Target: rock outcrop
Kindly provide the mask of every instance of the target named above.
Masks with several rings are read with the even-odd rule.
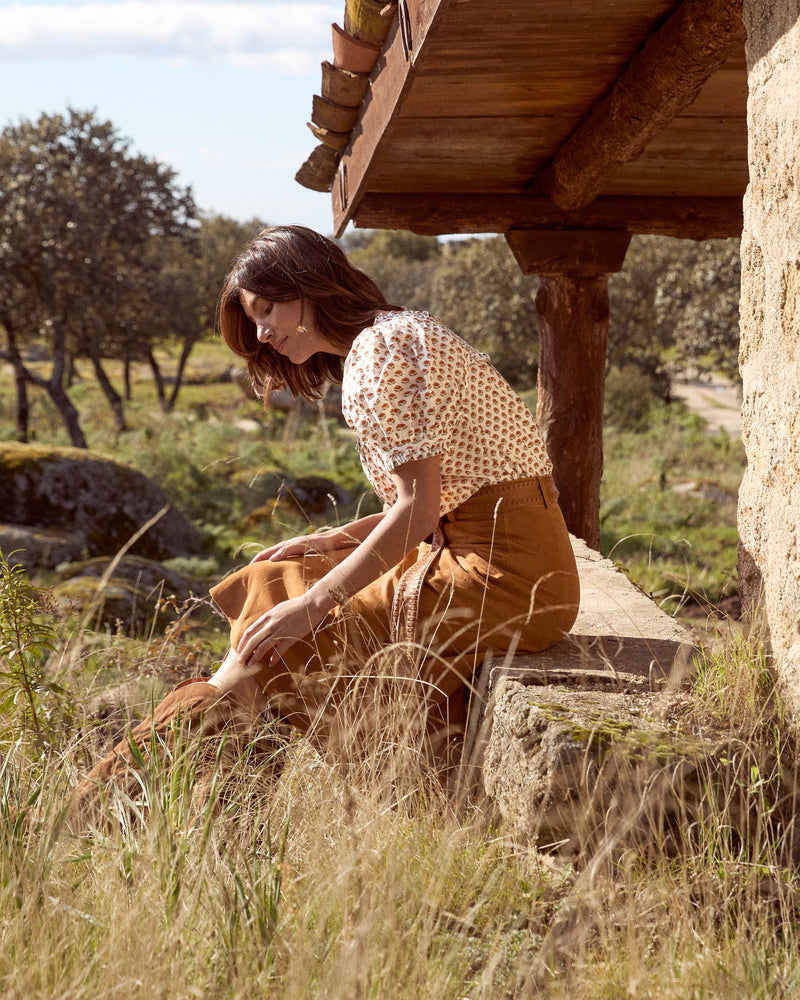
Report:
[[[149,522],[153,522],[131,548],[132,552],[158,561],[199,551],[199,535],[188,520],[170,504],[162,489],[139,471],[101,455],[85,450],[3,442],[0,446],[0,546],[5,554],[21,548],[27,549],[26,565],[38,559],[40,565],[53,567],[68,558],[112,556]]]
[[[487,789],[515,834],[522,840],[575,857],[619,856],[623,851],[669,856],[698,847],[701,830],[726,827],[732,843],[767,841],[780,845],[786,864],[797,864],[800,839],[795,828],[798,774],[773,752],[735,738],[704,739],[681,734],[663,721],[664,698],[656,692],[580,689],[567,683],[538,687],[501,677],[495,690],[492,737],[486,752]]]
[[[468,733],[468,754],[482,776],[483,788],[509,829],[522,841],[584,857],[625,850],[674,852],[685,848],[699,824],[730,823],[732,837],[752,838],[763,834],[766,822],[775,825],[789,861],[796,858],[796,773],[771,755],[732,739],[703,740],[683,735],[667,722],[665,712],[689,677],[694,649],[685,631],[640,591],[612,563],[573,538],[582,587],[581,611],[572,631],[560,644],[541,654],[491,660],[484,665],[475,694]]]
[[[192,584],[178,573],[160,563],[137,556],[125,556],[112,566],[112,560],[104,557],[62,564],[57,570],[52,595],[58,605],[70,607],[86,616],[88,621],[96,626],[121,627],[126,634],[143,634],[156,622],[161,628],[186,610],[192,594]]]

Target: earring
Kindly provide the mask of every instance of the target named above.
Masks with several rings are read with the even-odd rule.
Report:
[[[296,328],[296,334],[301,336],[307,334],[307,328],[301,323],[299,323]]]

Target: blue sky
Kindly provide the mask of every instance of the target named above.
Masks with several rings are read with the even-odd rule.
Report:
[[[313,94],[319,92],[322,60],[331,58],[331,22],[341,23],[345,0],[262,0],[240,3],[221,0],[51,0],[45,3],[0,2],[0,126],[67,109],[92,110],[115,126],[137,151],[174,167],[183,185],[191,186],[199,209],[243,220],[256,216],[270,223],[303,223],[329,235],[333,227],[329,195],[306,190],[294,181],[294,175],[317,142],[307,127]]]

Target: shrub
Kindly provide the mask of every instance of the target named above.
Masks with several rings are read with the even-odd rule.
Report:
[[[664,402],[652,377],[634,365],[627,364],[620,368],[612,367],[606,375],[604,399],[604,421],[620,430],[635,431],[645,427],[654,408]]]
[[[0,667],[0,708],[5,713],[12,715],[23,730],[33,732],[38,741],[49,742],[61,723],[65,704],[65,692],[49,675],[48,667],[56,636],[54,624],[42,615],[45,592],[31,586],[26,579],[24,566],[10,563],[0,550]]]

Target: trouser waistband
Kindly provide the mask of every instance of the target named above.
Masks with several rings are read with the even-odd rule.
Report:
[[[503,482],[483,487],[443,518],[446,522],[485,516],[491,516],[500,501],[500,510],[507,511],[516,507],[533,506],[549,507],[557,503],[559,493],[552,476],[539,476]]]

